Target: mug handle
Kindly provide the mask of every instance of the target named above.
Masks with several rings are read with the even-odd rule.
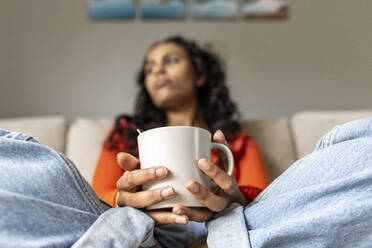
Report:
[[[211,145],[211,149],[213,149],[215,148],[220,150],[224,152],[226,155],[228,159],[228,168],[226,173],[230,176],[232,175],[234,167],[234,159],[231,151],[226,145],[219,143],[212,142]]]

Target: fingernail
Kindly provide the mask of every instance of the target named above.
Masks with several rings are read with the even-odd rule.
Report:
[[[161,177],[165,176],[166,172],[164,168],[160,168],[156,169],[156,173],[155,171],[157,177]]]
[[[117,155],[117,159],[118,159],[122,156],[122,152],[119,152]]]
[[[206,169],[206,170],[210,168],[210,166],[207,160],[205,159],[200,159],[199,162],[200,166],[204,169]]]
[[[174,191],[173,188],[169,187],[168,188],[161,190],[161,195],[166,199],[167,199],[173,196],[174,195]]]
[[[226,142],[226,139],[223,133],[219,128],[216,132],[220,133],[218,134],[222,136],[225,142]]]
[[[179,224],[186,224],[186,218],[184,217],[176,217],[175,220],[176,223]]]
[[[173,213],[177,214],[178,215],[185,215],[187,213],[185,209],[181,206],[177,206],[173,208]]]
[[[189,188],[191,192],[196,193],[199,191],[199,185],[197,183],[193,183],[190,188]]]

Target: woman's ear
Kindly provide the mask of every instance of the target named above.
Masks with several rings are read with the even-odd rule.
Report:
[[[206,79],[205,76],[201,76],[203,75],[199,76],[198,75],[196,82],[196,86],[198,87],[202,87],[205,83]]]

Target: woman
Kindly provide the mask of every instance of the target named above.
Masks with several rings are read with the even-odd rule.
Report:
[[[180,37],[171,37],[161,42],[155,43],[147,54],[138,78],[140,90],[137,97],[135,113],[132,118],[124,115],[117,117],[115,125],[108,137],[100,155],[93,179],[93,188],[102,199],[113,205],[143,208],[156,202],[174,197],[175,191],[169,187],[153,192],[146,191],[136,192],[140,185],[151,180],[160,180],[166,178],[168,171],[163,167],[156,167],[158,175],[146,175],[147,171],[138,169],[139,163],[134,157],[138,156],[136,139],[137,135],[136,128],[144,130],[162,126],[195,126],[208,129],[213,133],[215,142],[227,143],[224,134],[233,153],[235,161],[234,177],[229,177],[221,170],[221,177],[235,187],[229,188],[231,195],[225,192],[222,198],[213,197],[218,195],[201,188],[197,182],[192,182],[186,187],[197,197],[195,190],[200,189],[211,197],[205,205],[210,211],[195,215],[194,210],[180,207],[173,209],[173,213],[161,211],[152,211],[147,213],[159,224],[187,224],[189,218],[200,221],[208,219],[213,213],[222,210],[230,201],[237,201],[244,205],[255,198],[268,184],[260,152],[255,142],[241,128],[238,122],[238,112],[234,103],[230,100],[225,82],[225,76],[217,57],[199,47],[193,42],[188,41]],[[129,186],[125,184],[129,177],[139,179]],[[212,153],[212,162],[216,161],[217,153]],[[209,160],[207,166],[217,169]],[[130,173],[124,173],[125,170],[134,170]],[[218,164],[223,165],[223,157]],[[123,163],[118,162],[123,168],[119,167],[117,159]],[[216,207],[219,202],[224,202]]]

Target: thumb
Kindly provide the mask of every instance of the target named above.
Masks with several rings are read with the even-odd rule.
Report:
[[[135,169],[138,169],[140,165],[140,163],[138,159],[129,153],[121,152],[117,154],[117,161],[120,167],[125,170],[131,171]]]
[[[221,130],[217,130],[214,134],[213,137],[213,141],[219,143],[223,144],[228,145],[228,144],[224,135],[222,131]]]

